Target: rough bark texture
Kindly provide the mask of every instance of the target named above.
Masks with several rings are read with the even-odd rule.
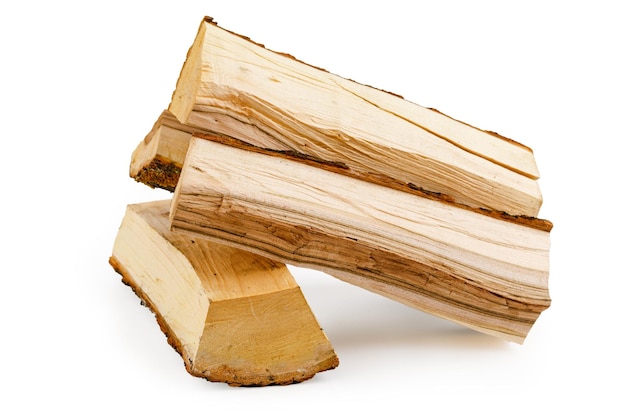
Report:
[[[182,167],[181,163],[175,162],[159,156],[155,156],[148,164],[144,166],[134,175],[134,179],[138,182],[143,183],[153,188],[160,188],[168,191],[173,192],[176,186]]]

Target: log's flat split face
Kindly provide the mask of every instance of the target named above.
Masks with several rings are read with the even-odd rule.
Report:
[[[298,286],[284,264],[247,252],[170,231],[168,217],[170,201],[155,202],[129,205],[115,241],[110,263],[122,275],[123,279],[155,314],[158,322],[168,341],[181,354],[188,373],[216,382],[249,386],[285,384],[304,381],[319,372],[332,369],[338,365],[338,360],[332,347],[309,308]]]
[[[549,307],[548,282],[549,230],[497,219],[456,205],[418,196],[334,172],[336,168],[291,154],[228,145],[206,137],[192,137],[172,203],[170,218],[172,229],[224,243],[284,262],[320,270],[365,288],[483,332],[521,343],[542,311]]]
[[[180,122],[188,126],[239,139],[264,148],[296,151],[330,161],[338,161],[355,170],[393,179],[430,192],[442,194],[459,204],[536,218],[543,200],[536,180],[540,175],[531,149],[504,137],[473,127],[434,110],[417,105],[393,94],[363,85],[301,62],[288,55],[274,52],[241,36],[220,28],[208,18],[201,23],[196,39],[188,53],[168,109]]]

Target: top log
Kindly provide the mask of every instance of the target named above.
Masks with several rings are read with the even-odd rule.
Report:
[[[289,149],[329,161],[339,161],[353,170],[399,181],[428,192],[438,193],[458,204],[499,211],[518,216],[537,217],[542,201],[537,179],[539,175],[532,150],[525,146],[496,134],[473,127],[436,111],[410,102],[399,96],[346,79],[299,61],[290,55],[274,52],[247,38],[221,28],[210,18],[205,18],[201,24],[196,38],[188,53],[168,109],[182,123],[218,134],[237,138],[263,148]]]

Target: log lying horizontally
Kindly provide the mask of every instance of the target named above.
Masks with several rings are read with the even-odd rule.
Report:
[[[362,287],[483,332],[521,343],[542,311],[549,306],[548,281],[549,222],[537,219],[527,219],[525,224],[516,218],[491,216],[440,200],[437,195],[421,193],[408,187],[403,191],[356,178],[359,174],[344,167],[295,154],[259,149],[239,141],[204,135],[192,138],[172,203],[170,218],[173,230],[188,232],[288,263],[320,270]]]
[[[457,203],[504,212],[514,215],[537,216],[542,200],[537,180],[538,172],[532,152],[529,148],[492,133],[480,130],[430,109],[419,106],[392,94],[348,80],[298,61],[290,56],[271,51],[243,37],[223,29],[207,18],[202,23],[182,69],[169,109],[181,123],[245,141],[264,148],[293,150],[325,160],[342,162],[354,171],[371,173],[443,195]]]
[[[115,241],[110,263],[122,275],[124,280],[154,313],[170,344],[181,354],[188,372],[196,376],[233,385],[254,385],[287,384],[311,378],[315,373],[337,367],[338,361],[333,349],[309,308],[299,288],[285,265],[253,254],[196,238],[192,238],[169,231],[168,213],[170,205],[169,200],[150,203],[129,205]]]

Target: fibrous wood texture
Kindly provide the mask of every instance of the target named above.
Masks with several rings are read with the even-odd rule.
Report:
[[[289,153],[259,149],[241,142],[212,136],[192,137],[172,204],[170,218],[173,229],[205,237],[288,263],[321,270],[349,282],[483,332],[521,343],[542,311],[549,306],[548,279],[549,222],[536,219],[524,223],[515,218],[494,217],[407,187],[403,190],[361,180],[358,174],[343,166]]]
[[[551,222],[537,218],[542,199],[537,180],[539,175],[531,149],[495,133],[482,130],[406,100],[400,96],[345,79],[218,27],[210,18],[205,18],[189,51],[168,107],[133,153],[129,173],[137,181],[174,192],[173,201],[129,206],[116,241],[111,263],[154,313],[172,345],[180,352],[190,374],[238,386],[296,383],[337,365],[337,358],[283,262],[324,271],[338,278],[406,304],[488,334],[522,344],[540,314],[551,305],[547,287]]]
[[[285,265],[251,253],[169,231],[168,213],[170,201],[155,202],[129,205],[115,241],[110,263],[122,275],[123,279],[155,314],[171,345],[181,354],[188,372],[196,376],[233,385],[254,385],[287,384],[311,378],[318,372],[334,368],[339,364],[333,349],[309,308],[299,288]]]
[[[531,217],[537,217],[542,200],[537,180],[538,172],[532,151],[519,143],[457,121],[434,110],[422,107],[389,93],[348,80],[301,62],[288,55],[276,53],[243,37],[222,29],[208,18],[203,21],[181,72],[168,110],[185,125],[236,138],[264,148],[296,151],[328,161],[340,161],[352,170],[392,179],[434,193],[438,193],[459,204]]]
[[[178,180],[192,133],[209,133],[207,130],[186,125],[180,122],[169,111],[165,110],[161,114],[146,137],[140,142],[132,154],[129,173],[132,178],[153,188],[160,188],[173,191]]]

